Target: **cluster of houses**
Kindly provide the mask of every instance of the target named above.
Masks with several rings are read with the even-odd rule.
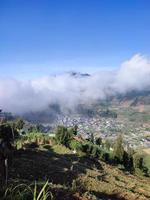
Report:
[[[96,116],[97,117],[92,117],[86,118],[88,117],[74,116],[61,116],[52,124],[51,125],[52,129],[54,129],[59,125],[63,125],[69,127],[71,127],[77,125],[78,127],[78,134],[83,136],[82,137],[87,139],[92,132],[95,136],[100,137],[105,140],[106,139],[114,140],[118,135],[118,134],[123,133],[125,143],[129,145],[130,147],[135,148],[140,147],[138,146],[146,147],[150,147],[150,143],[149,138],[145,138],[144,135],[145,128],[141,126],[142,127],[134,127],[131,125],[122,122],[117,119],[111,118],[104,118]],[[149,134],[150,136],[150,131]]]
[[[58,125],[63,125],[67,127],[72,127],[76,125],[77,125],[78,129],[78,134],[83,136],[82,137],[85,139],[90,138],[88,137],[92,134],[91,133],[96,137],[100,137],[104,140],[109,139],[113,141],[118,135],[118,134],[123,133],[125,143],[129,145],[130,147],[135,148],[139,147],[139,146],[143,147],[147,147],[150,148],[150,126],[149,129],[147,127],[141,126],[134,127],[133,124],[129,125],[129,123],[123,122],[115,118],[107,118],[98,116],[92,117],[86,117],[78,115],[74,116],[64,116],[60,115],[53,123],[45,125],[43,124],[39,126],[40,130],[45,133],[54,133],[54,131]],[[12,116],[11,113],[3,112],[0,108],[0,122],[4,120],[5,119],[11,119]],[[27,132],[28,128],[33,124],[27,123],[26,122],[24,128],[25,128],[24,132]]]

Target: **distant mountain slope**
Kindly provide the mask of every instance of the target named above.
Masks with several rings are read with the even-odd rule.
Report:
[[[46,109],[41,111],[35,112],[29,112],[24,114],[23,117],[25,119],[34,123],[38,123],[41,122],[46,123],[50,123],[54,121],[57,117],[57,116],[61,114],[61,112],[60,108],[58,104],[54,104],[52,105],[48,105],[50,106]]]
[[[113,102],[117,102],[118,104],[129,103],[127,104],[131,106],[142,105],[150,105],[150,90],[146,90],[142,91],[132,91],[125,94],[115,95],[117,96],[112,97],[111,101]]]
[[[90,74],[86,73],[72,72],[69,73],[69,74],[74,77],[80,78],[79,77],[81,78],[82,77],[87,77],[92,76]]]
[[[117,108],[117,106],[128,107],[143,106],[150,105],[150,90],[146,90],[144,91],[132,91],[125,94],[121,94],[110,97],[104,100],[98,100],[91,104],[91,103],[84,104],[80,104],[73,108],[72,110],[68,108],[62,109],[61,108],[59,104],[51,104],[47,109],[36,112],[29,112],[24,114],[23,116],[25,119],[30,121],[34,123],[51,123],[53,122],[60,116],[68,115],[77,114],[87,117],[92,117],[96,115],[97,113],[100,117],[102,112],[106,112],[109,106],[110,109],[114,104]],[[73,74],[73,76],[79,76],[82,74]],[[87,74],[84,75],[88,76]]]

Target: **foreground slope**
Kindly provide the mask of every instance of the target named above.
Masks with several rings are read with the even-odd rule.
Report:
[[[46,145],[45,147],[21,149],[15,152],[14,157],[14,163],[12,167],[9,172],[10,184],[26,183],[29,184],[37,180],[38,183],[43,182],[48,179],[52,186],[51,190],[54,199],[79,199],[84,200],[93,199],[120,199],[125,200],[129,199],[134,200],[143,200],[150,199],[150,179],[142,177],[135,176],[125,173],[113,166],[108,165],[100,161],[88,158],[83,155],[77,155],[73,154],[71,150],[68,149],[63,146],[57,145],[52,146]]]

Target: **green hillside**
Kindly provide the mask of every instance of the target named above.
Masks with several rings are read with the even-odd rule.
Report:
[[[129,199],[133,200],[136,199],[141,200],[145,200],[150,198],[150,178],[134,176],[126,172],[124,172],[113,166],[111,166],[99,160],[95,159],[91,159],[80,153],[75,155],[72,151],[65,147],[61,145],[48,145],[44,146],[42,145],[37,148],[26,148],[15,151],[14,158],[14,165],[10,168],[9,175],[9,187],[19,185],[18,188],[13,191],[14,193],[10,190],[11,195],[17,195],[18,190],[23,193],[25,186],[19,184],[23,184],[31,185],[31,188],[35,188],[33,186],[36,179],[38,187],[42,187],[42,186],[48,179],[49,183],[46,189],[51,192],[51,196],[47,199],[79,199],[84,200],[89,199],[93,200],[98,199],[121,199],[125,200]],[[32,194],[28,191],[28,198],[22,198],[25,199],[31,199],[29,196]]]

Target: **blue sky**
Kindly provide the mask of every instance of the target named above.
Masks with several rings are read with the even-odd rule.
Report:
[[[75,71],[90,72],[105,69],[117,68],[123,61],[138,53],[150,55],[150,0],[52,0],[0,0],[0,76],[2,77],[31,78],[39,76],[74,70]]]

